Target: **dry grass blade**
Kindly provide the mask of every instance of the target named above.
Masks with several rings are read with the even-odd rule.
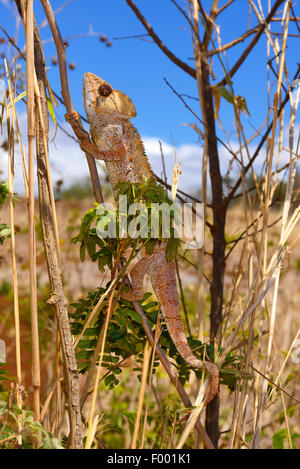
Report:
[[[137,413],[134,428],[131,446],[131,449],[137,449],[137,442],[140,425],[143,407],[144,395],[145,397],[147,382],[147,378],[148,372],[151,353],[151,347],[147,341],[144,348],[144,356],[142,368],[141,384],[140,389],[137,409]]]
[[[25,25],[26,35],[26,65],[27,87],[27,114],[28,136],[28,168],[29,190],[28,211],[29,209],[29,252],[30,274],[30,293],[31,315],[32,339],[32,381],[34,401],[34,417],[37,422],[40,418],[40,370],[39,339],[37,305],[36,263],[36,247],[35,230],[34,209],[35,205],[34,186],[34,156],[35,134],[35,105],[34,82],[34,29],[33,6],[33,0],[28,0],[26,4],[26,21]]]
[[[182,449],[182,448],[190,434],[193,430],[195,426],[197,420],[200,414],[204,407],[204,402],[206,393],[209,388],[209,384],[208,380],[202,380],[198,394],[193,407],[194,407],[190,414],[189,418],[180,438],[179,442],[177,445],[176,449]]]
[[[116,286],[114,286],[110,294],[105,320],[103,328],[101,332],[102,340],[101,348],[99,356],[99,361],[95,378],[95,381],[90,410],[88,429],[85,446],[85,449],[90,449],[92,445],[95,431],[94,432],[94,428],[95,416],[94,415],[96,402],[98,391],[98,387],[100,379],[100,375],[102,364],[104,352],[107,333],[109,322],[115,306],[114,298],[115,290]]]

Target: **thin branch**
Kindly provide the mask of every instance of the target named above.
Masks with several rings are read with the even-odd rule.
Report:
[[[41,0],[55,42],[59,64],[59,68],[63,99],[68,113],[72,113],[74,110],[71,97],[68,80],[66,56],[65,51],[64,42],[59,31],[52,8],[49,0]],[[86,156],[91,176],[95,198],[97,202],[102,202],[103,198],[99,181],[96,164],[94,158],[87,152]],[[73,130],[77,137],[80,138],[77,134],[78,129],[74,126]]]
[[[250,30],[247,31],[242,35],[237,38],[226,44],[221,47],[208,51],[208,57],[210,57],[216,54],[217,54],[221,53],[230,48],[241,42],[242,42],[248,37],[258,31],[259,25],[256,26]]]
[[[191,328],[190,326],[186,304],[184,293],[181,279],[179,269],[177,260],[175,258],[175,263],[177,278],[180,292],[182,305],[186,322],[189,335],[192,336]]]
[[[205,11],[202,5],[201,0],[198,0],[198,4],[199,10],[203,17],[204,22],[205,20],[206,26],[207,28],[209,24],[209,20]]]
[[[269,378],[262,373],[252,365],[250,365],[253,370],[260,375],[273,386],[275,387],[284,393],[293,400],[299,404],[300,404],[300,401],[294,396],[289,393],[284,389],[274,382]]]
[[[191,407],[192,404],[184,389],[179,380],[177,375],[171,366],[167,358],[162,350],[158,344],[156,343],[155,352],[159,359],[163,367],[167,373],[172,383],[180,396],[183,403],[186,407]],[[139,302],[133,302],[133,306],[142,319],[142,325],[147,337],[150,342],[152,346],[155,346],[155,339],[153,333],[143,310]],[[204,444],[207,449],[215,449],[211,441],[203,427],[199,419],[198,419],[195,426],[196,429],[201,436],[203,440]]]
[[[208,25],[206,29],[205,28],[205,32],[202,43],[202,46],[206,51],[208,47],[210,40],[215,24],[215,19],[217,15],[217,11],[219,0],[213,0],[213,2],[211,8],[210,15],[208,18]]]
[[[38,314],[37,311],[37,291],[36,268],[36,244],[35,231],[34,208],[35,204],[34,187],[34,154],[35,132],[35,120],[34,67],[34,30],[33,7],[33,0],[28,0],[26,6],[26,23],[25,20],[25,12],[23,11],[24,24],[26,33],[26,47],[27,53],[26,57],[27,95],[27,110],[28,132],[28,166],[29,188],[28,208],[29,218],[29,248],[30,270],[30,298],[31,320],[32,342],[32,380],[34,404],[34,419],[39,422],[40,414],[40,369],[39,346]]]
[[[226,204],[229,204],[240,185],[243,179],[249,170],[252,166],[267,138],[272,129],[273,125],[273,120],[268,127],[259,144],[253,155],[244,169],[242,174],[226,198]],[[277,114],[277,120],[280,115],[283,109],[288,102],[290,98],[289,92],[287,92],[285,97],[278,109]],[[294,76],[293,81],[295,81],[299,74],[300,70],[300,63]],[[293,89],[293,86],[291,86],[290,93]]]
[[[260,25],[258,30],[255,36],[251,42],[242,54],[235,64],[224,78],[220,82],[212,86],[216,87],[226,85],[227,83],[234,75],[243,63],[260,38],[266,27],[271,20],[275,14],[279,7],[285,0],[277,0],[274,5],[269,14],[266,18],[264,22]]]
[[[192,22],[186,13],[175,0],[171,0],[171,1],[177,8],[182,14],[185,18],[189,24],[192,29],[194,30],[194,26]]]
[[[149,37],[149,34],[141,34],[137,35],[125,36],[118,37],[114,37],[111,39],[116,40],[133,39],[138,39],[145,40],[145,38]],[[146,41],[149,42],[151,41]]]
[[[200,202],[202,201],[197,198],[179,189],[177,189],[177,192],[181,193],[184,196],[192,200],[197,203],[202,203]],[[154,176],[158,182],[164,185],[167,189],[171,190],[172,188],[172,186],[162,179],[156,175],[154,173]],[[177,196],[179,200],[181,200],[182,202],[186,202],[183,200],[184,199]]]
[[[148,32],[148,33],[152,38],[158,46],[165,54],[170,60],[187,73],[194,78],[196,78],[196,73],[194,69],[184,62],[182,61],[170,51],[162,41],[156,34],[151,26],[141,13],[135,4],[130,0],[126,0],[127,4],[132,10]]]
[[[218,9],[217,13],[217,17],[220,14],[232,4],[235,0],[229,0],[228,2]]]
[[[298,17],[292,17],[294,18],[290,18],[290,21],[300,22],[300,18]],[[273,22],[282,22],[282,18],[274,18],[270,21]]]
[[[167,85],[168,86],[169,86],[174,93],[183,103],[187,109],[198,119],[201,124],[205,126],[205,124],[202,119],[198,116],[186,102],[182,97],[173,87],[164,76],[164,80]],[[216,136],[217,141],[222,144],[231,155],[236,159],[236,155],[235,154],[220,138]]]
[[[248,233],[250,228],[256,224],[258,220],[262,217],[262,213],[260,213],[259,218],[254,220],[250,225],[248,225],[247,229],[243,231],[239,237],[233,240],[227,242],[226,245],[228,245],[232,243],[234,243],[233,245],[228,252],[225,257],[226,260],[230,255],[233,250],[240,241],[243,240]],[[267,226],[268,229],[277,224],[282,218],[282,216],[279,217],[279,218],[275,220],[275,221]],[[256,230],[255,233],[256,234],[262,231],[261,228],[260,230]],[[274,205],[274,203],[271,204]]]

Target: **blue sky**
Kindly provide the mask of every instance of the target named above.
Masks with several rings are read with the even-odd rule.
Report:
[[[102,0],[72,0],[56,17],[63,37],[68,39],[67,60],[76,64],[76,69],[69,73],[70,86],[74,107],[80,112],[84,114],[81,91],[83,74],[87,71],[95,73],[111,83],[114,88],[122,90],[133,100],[137,110],[137,117],[132,121],[143,137],[150,155],[150,159],[156,170],[160,171],[160,158],[158,152],[157,140],[162,139],[168,159],[167,166],[170,172],[174,161],[173,142],[182,158],[183,166],[187,163],[187,174],[193,177],[193,168],[200,172],[199,164],[201,151],[197,151],[197,136],[194,131],[182,123],[195,123],[195,119],[166,85],[163,79],[165,76],[178,92],[193,96],[197,95],[196,81],[172,63],[158,48],[154,43],[137,39],[115,40],[119,37],[144,34],[145,30],[124,0],[113,0],[109,2]],[[137,5],[157,33],[169,48],[180,58],[193,66],[193,53],[189,26],[183,16],[169,0],[136,0]],[[266,38],[262,37],[258,46],[234,77],[234,93],[245,97],[252,118],[243,117],[246,131],[250,136],[249,120],[256,127],[260,126],[264,118],[267,104],[266,83]],[[248,21],[248,0],[237,0],[217,21],[220,26],[223,44],[230,41],[247,29]],[[51,37],[50,28],[46,27],[41,30],[41,36],[45,43],[45,52],[48,68],[48,78],[54,90],[60,93],[59,68],[51,66],[51,58],[56,56],[54,44],[50,42]],[[8,0],[0,0],[0,23],[11,36],[15,36],[15,21],[12,3]],[[299,39],[290,38],[287,53],[288,68],[290,76],[294,75],[299,59]],[[233,130],[233,117],[231,105],[222,100],[220,114],[221,122],[229,133]],[[253,36],[227,53],[228,64],[232,66]],[[35,10],[38,24],[43,23],[44,17],[40,2],[35,0]],[[88,35],[89,31],[105,35],[112,43],[112,48],[99,41],[99,35]],[[216,58],[213,69],[217,76],[217,81],[224,75]],[[64,145],[65,137],[59,134],[55,150]],[[198,113],[199,105],[196,101],[187,99],[188,104]],[[51,4],[55,10],[63,4],[64,0],[52,0]],[[19,32],[18,45],[23,48],[24,40],[21,26]],[[250,28],[257,24],[257,20],[253,13],[250,19]],[[225,138],[223,133],[217,123],[219,137]],[[178,0],[179,4],[184,8],[186,1]],[[231,139],[234,147],[236,137],[233,133]],[[295,13],[300,16],[299,7],[295,6]],[[272,30],[280,31],[278,22]],[[291,25],[291,33],[297,33],[296,28]],[[63,117],[64,109],[60,106],[59,113]],[[211,1],[204,1],[203,5],[210,5]],[[262,6],[266,7],[268,2],[263,1]],[[188,185],[190,181],[183,181],[183,185]],[[224,4],[226,0],[220,0],[220,5]]]

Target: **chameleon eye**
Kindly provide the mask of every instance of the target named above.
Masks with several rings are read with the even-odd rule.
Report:
[[[100,85],[98,91],[100,96],[107,97],[111,94],[113,90],[111,86],[109,84],[105,83],[104,83]]]

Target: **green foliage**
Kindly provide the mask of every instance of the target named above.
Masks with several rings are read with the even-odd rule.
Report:
[[[0,392],[3,392],[3,383],[8,381],[9,378],[8,375],[6,368],[6,364],[0,362]]]
[[[7,296],[12,292],[12,287],[11,283],[10,283],[5,280],[3,280],[0,285],[0,295]]]
[[[97,261],[99,270],[103,272],[107,266],[111,269],[113,262],[113,258],[118,256],[119,240],[116,238],[110,238],[106,241],[97,235],[96,227],[90,227],[102,221],[101,220],[104,216],[109,216],[104,212],[103,216],[97,214],[98,205],[96,203],[94,208],[87,211],[82,220],[80,227],[80,233],[71,239],[72,243],[80,243],[80,259],[82,263],[85,260],[86,250],[93,261]]]
[[[131,303],[120,298],[117,306],[113,314],[108,327],[104,358],[105,366],[112,371],[112,375],[108,376],[104,383],[112,389],[119,381],[117,377],[121,372],[121,368],[116,368],[116,364],[120,361],[134,354],[137,358],[143,350],[145,341],[144,332],[141,325],[141,319],[134,309]],[[100,307],[96,316],[84,333],[78,345],[77,359],[80,371],[84,372],[89,368],[105,317],[105,313],[107,304],[107,299],[105,299]],[[89,293],[87,297],[79,302],[71,305],[74,309],[71,315],[71,321],[72,334],[76,335],[80,334],[89,315],[98,301],[105,292],[104,288],[99,288],[94,292]],[[144,306],[145,302],[150,295],[146,293],[141,302],[152,327],[156,321],[157,313],[154,309],[157,305],[156,301]]]
[[[142,354],[146,339],[142,324],[142,320],[131,303],[120,297],[108,327],[104,353],[105,367],[111,372],[105,379],[105,384],[111,389],[119,383],[119,376],[122,369],[115,365],[133,354],[138,362],[143,359]],[[102,303],[96,315],[85,331],[78,345],[77,357],[79,369],[83,373],[89,369],[105,318],[107,298]],[[87,297],[71,305],[74,309],[71,315],[71,322],[72,334],[79,336],[90,314],[97,303],[106,290],[99,287],[95,292],[90,292]],[[178,373],[180,381],[183,385],[189,378],[192,368],[200,380],[201,370],[191,367],[181,356],[174,345],[166,327],[163,327],[159,342],[162,349],[173,361]],[[230,390],[234,390],[240,375],[240,358],[232,354],[228,354],[220,370],[220,383],[228,386]],[[201,360],[208,359],[212,361],[214,356],[213,344],[205,344],[189,336],[188,342],[195,355]],[[157,322],[158,308],[158,303],[151,300],[151,293],[146,293],[140,302],[151,326],[153,330]],[[158,367],[159,362],[155,359],[154,370]],[[219,347],[218,353],[222,353],[223,349]],[[140,367],[134,371],[140,372]]]
[[[170,239],[163,238],[161,212],[151,204],[165,203],[170,207],[172,203],[167,197],[164,189],[151,179],[140,183],[121,182],[117,186],[119,196],[123,195],[127,197],[127,205],[143,203],[146,208],[147,213],[145,222],[148,226],[148,238],[134,237],[130,236],[129,232],[131,224],[134,220],[135,216],[126,214],[128,231],[125,235],[121,232],[120,221],[125,214],[119,212],[119,208],[116,210],[107,209],[100,204],[95,204],[95,207],[87,211],[82,220],[79,233],[71,239],[73,243],[80,243],[80,258],[83,263],[87,251],[92,261],[98,261],[98,268],[102,273],[107,266],[110,270],[113,264],[113,260],[117,258],[121,243],[123,250],[131,248],[133,257],[144,246],[147,254],[151,254],[156,246],[162,242],[166,241],[166,258],[170,261],[176,257],[180,243],[180,241],[172,224],[175,219],[175,214],[172,209],[170,213]],[[155,238],[151,238],[151,216],[159,216],[159,232]],[[112,235],[111,237],[109,229],[114,226]],[[137,223],[137,229],[141,229],[140,223]]]
[[[39,449],[62,449],[57,440],[52,434],[52,433],[45,430],[42,425],[34,420],[32,411],[21,410],[14,404],[10,407],[4,402],[0,401],[0,422],[6,420],[10,423],[0,423],[1,438],[0,441],[0,449],[11,449],[20,448],[18,442],[19,434],[22,439],[21,448],[26,449],[34,449],[36,440],[40,442]],[[19,433],[18,428],[22,429]]]
[[[7,182],[0,182],[0,208],[1,210],[5,202],[8,198],[9,194],[8,186]]]
[[[7,182],[0,182],[0,210],[1,210],[9,195],[9,192]],[[0,245],[2,245],[3,244],[5,239],[11,236],[11,230],[9,225],[0,223]]]
[[[166,255],[168,262],[176,257],[180,244],[180,240],[176,231],[173,226],[175,221],[180,222],[176,217],[175,211],[171,207],[173,203],[168,197],[164,188],[156,182],[153,178],[149,179],[145,178],[143,182],[133,183],[126,181],[120,182],[116,187],[118,190],[118,196],[123,195],[127,197],[127,202],[128,206],[138,202],[146,205],[147,215],[148,232],[151,233],[151,224],[154,218],[159,219],[159,228],[155,238],[151,238],[149,233],[146,244],[146,253],[151,255],[156,245],[163,241],[167,241],[166,251]],[[167,240],[164,236],[162,224],[162,213],[159,209],[158,205],[163,206],[164,203],[166,207],[170,207],[170,229]],[[132,221],[130,215],[128,222]]]
[[[102,273],[106,268],[111,269],[117,258],[124,264],[127,260],[121,256],[120,249],[126,250],[131,249],[131,258],[144,246],[147,253],[151,254],[156,244],[165,241],[160,230],[158,238],[149,237],[145,239],[126,237],[120,235],[119,218],[118,210],[105,209],[99,210],[99,205],[95,204],[95,207],[87,211],[82,219],[79,232],[72,240],[73,243],[80,243],[80,260],[84,261],[87,253],[92,260],[98,262],[98,268]],[[108,328],[103,360],[109,372],[105,379],[105,385],[111,389],[118,385],[122,369],[116,365],[133,354],[138,363],[141,359],[146,339],[141,317],[134,308],[132,303],[122,298],[117,295],[116,304]],[[143,202],[147,209],[147,216],[146,223],[151,226],[150,212],[153,203],[166,203],[168,207],[173,203],[167,198],[165,190],[154,181],[145,179],[142,183],[121,182],[117,187],[119,197],[124,194],[127,198],[127,206],[136,203]],[[95,351],[105,319],[108,299],[107,296],[102,302],[95,316],[84,332],[77,349],[77,357],[79,369],[82,373],[86,372],[91,365]],[[95,306],[106,292],[109,285],[105,288],[99,288],[92,292],[78,302],[72,304],[71,323],[72,334],[78,336],[82,331],[86,322]],[[180,381],[184,384],[188,379],[192,369],[179,354],[171,339],[166,327],[163,327],[159,343],[166,354],[171,357],[177,370]],[[234,355],[228,354],[220,369],[220,382],[234,391],[240,372],[240,358]],[[157,301],[151,301],[151,293],[146,293],[141,301],[142,307],[152,329],[156,326],[159,307]],[[203,344],[190,336],[188,342],[195,355],[201,360],[214,360],[214,349],[212,345]],[[173,230],[172,237],[167,241],[166,251],[168,260],[173,259],[177,253],[179,242]],[[110,223],[116,221],[116,237],[99,237],[99,231],[103,232],[108,228]],[[197,376],[201,379],[201,371],[194,369]],[[174,222],[176,214],[171,211],[171,218]],[[154,365],[154,371],[159,363],[156,359]],[[128,215],[128,222],[132,222],[132,216]],[[219,347],[218,353],[222,353],[223,349]],[[140,372],[140,367],[134,371]]]
[[[286,428],[283,428],[274,433],[272,437],[273,447],[273,449],[284,449],[285,445],[285,443],[288,439],[288,435],[287,430]],[[296,433],[292,433],[294,434],[291,434],[291,438],[292,448],[294,449],[296,448],[295,441],[296,439],[300,437],[300,435]]]
[[[0,363],[0,449],[13,449],[18,448],[29,449],[33,449],[37,440],[39,441],[39,449],[60,449],[58,441],[52,434],[44,429],[42,425],[34,420],[32,412],[24,409],[21,410],[16,404],[16,391],[14,386],[7,390],[9,382],[13,382],[13,378],[7,374],[6,363]],[[21,435],[21,446],[19,446],[19,438]]]
[[[0,242],[1,246],[3,244],[5,239],[9,237],[10,237],[11,233],[11,229],[10,229],[9,225],[5,224],[0,224]]]
[[[295,405],[296,406],[291,406],[289,407],[285,410],[286,414],[291,419],[298,410],[298,416],[296,417],[300,417],[300,408]],[[283,411],[279,414],[279,416],[278,420],[280,424],[283,424],[285,420],[285,415]]]

